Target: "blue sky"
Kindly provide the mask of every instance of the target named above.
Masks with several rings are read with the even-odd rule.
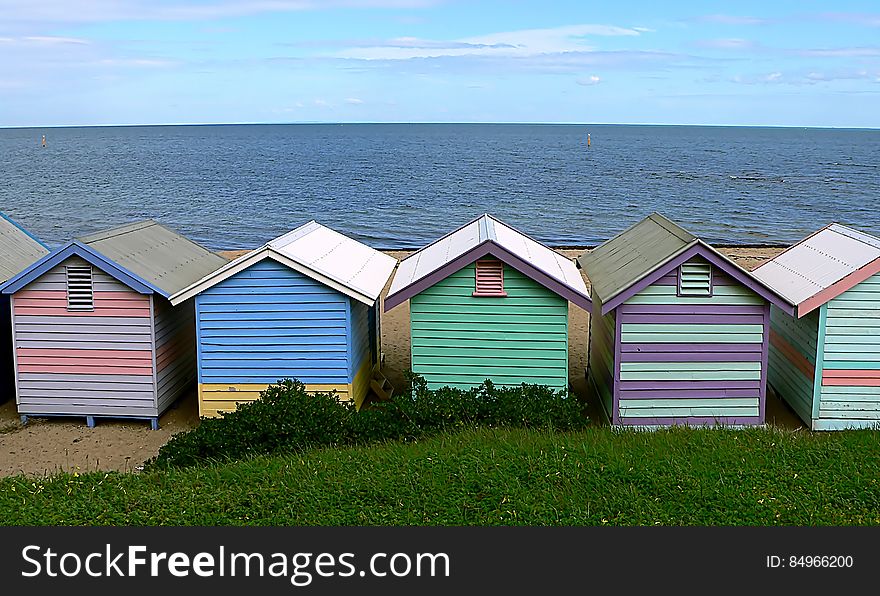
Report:
[[[875,1],[795,2],[648,2],[389,0],[0,0],[0,126],[95,124],[251,122],[575,122],[880,127],[880,5]]]

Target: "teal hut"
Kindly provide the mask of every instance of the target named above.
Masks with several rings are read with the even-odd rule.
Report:
[[[830,224],[754,270],[755,277],[774,289],[795,307],[793,315],[774,307],[771,312],[770,371],[769,381],[775,390],[814,431],[880,427],[880,238],[837,224]]]
[[[412,370],[425,378],[431,388],[446,386],[470,389],[488,379],[497,385],[515,386],[524,383],[546,385],[558,390],[569,387],[568,340],[569,302],[590,311],[591,304],[585,282],[572,261],[489,215],[484,215],[416,252],[401,262],[385,301],[386,311],[409,300],[410,309]]]

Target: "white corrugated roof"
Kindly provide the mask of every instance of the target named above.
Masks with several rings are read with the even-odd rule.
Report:
[[[344,294],[372,306],[379,297],[397,263],[396,259],[313,221],[303,225],[236,259],[171,297],[172,304],[178,304],[233,276],[265,258],[271,258],[339,291]]]
[[[269,248],[295,261],[368,297],[373,301],[378,298],[397,262],[394,258],[324,226],[312,221],[268,243]]]
[[[571,289],[585,296],[589,295],[583,279],[572,261],[489,215],[484,215],[411,255],[401,262],[389,292],[389,296],[415,283],[431,274],[470,250],[488,241],[495,243]]]
[[[832,224],[788,249],[752,272],[755,277],[794,304],[798,305],[870,263],[880,258],[880,239],[838,224]]]

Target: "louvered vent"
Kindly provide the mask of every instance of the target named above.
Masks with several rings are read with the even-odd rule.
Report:
[[[679,276],[679,296],[712,296],[712,268],[711,264],[704,262],[689,262],[681,265]]]
[[[67,289],[68,311],[94,311],[94,297],[93,292],[92,269],[90,266],[69,266],[66,268],[67,280]]]
[[[491,260],[476,261],[475,268],[475,287],[474,296],[498,296],[502,297],[507,295],[504,289],[503,264],[501,261]]]

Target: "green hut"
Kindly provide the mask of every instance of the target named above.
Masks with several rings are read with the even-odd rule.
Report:
[[[563,390],[569,386],[568,347],[569,301],[590,311],[591,302],[584,280],[571,260],[488,215],[484,215],[409,256],[401,262],[385,301],[385,312],[409,300],[411,329],[412,370],[425,378],[431,388],[446,386],[469,389],[488,379],[497,385],[514,386],[524,383],[545,385]]]

